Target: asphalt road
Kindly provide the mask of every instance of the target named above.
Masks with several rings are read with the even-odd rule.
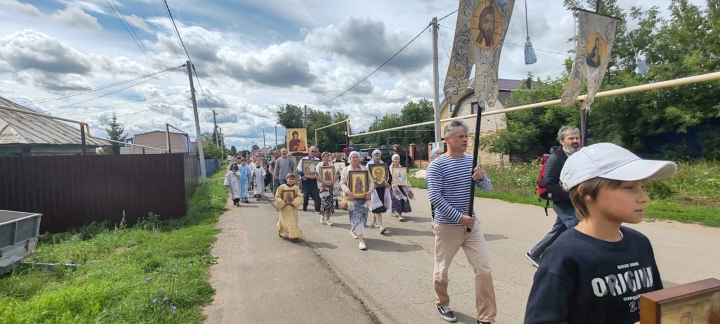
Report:
[[[425,190],[414,189],[417,200],[412,202],[413,211],[403,223],[386,213],[385,218],[389,232],[382,236],[377,229],[369,228],[366,234],[367,251],[359,251],[356,240],[350,237],[347,211],[339,210],[333,216],[334,226],[321,225],[317,214],[300,212],[300,227],[304,233],[305,243],[293,244],[278,238],[275,229],[277,213],[268,202],[253,202],[248,206],[236,208],[222,216],[218,226],[222,231],[212,253],[219,257],[219,263],[212,269],[211,282],[218,291],[214,303],[207,309],[208,323],[361,323],[376,321],[383,323],[445,323],[435,312],[432,281],[434,237],[431,230],[429,202]],[[477,198],[475,205],[490,252],[498,306],[497,323],[508,324],[521,323],[535,268],[524,258],[524,253],[538,241],[552,226],[554,215],[546,217],[542,207],[508,203],[497,200]],[[720,248],[720,229],[686,224],[655,221],[630,226],[647,235],[652,242],[663,281],[669,286],[710,278],[720,278]],[[451,306],[461,323],[475,323],[473,272],[461,250],[454,260],[449,273]]]

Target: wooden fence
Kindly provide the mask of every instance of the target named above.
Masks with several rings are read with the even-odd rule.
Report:
[[[42,213],[41,232],[59,232],[91,223],[107,220],[112,224],[120,222],[125,211],[127,224],[132,225],[141,217],[145,217],[151,212],[159,215],[163,219],[176,218],[186,215],[188,208],[188,202],[194,194],[198,181],[198,166],[195,155],[178,154],[122,155],[29,156],[0,157],[0,209],[17,211]]]

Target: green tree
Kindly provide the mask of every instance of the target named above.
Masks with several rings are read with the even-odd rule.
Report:
[[[401,112],[401,120],[403,124],[407,125],[420,123],[434,120],[434,106],[433,102],[427,99],[421,99],[418,103],[410,102],[404,106]],[[433,124],[419,127],[408,129],[408,137],[414,137],[415,139],[410,139],[408,140],[417,144],[422,145],[433,142],[435,136]]]
[[[277,123],[281,125],[285,128],[303,128],[304,113],[304,109],[298,106],[290,104],[280,105],[276,113],[277,115]]]
[[[204,158],[207,159],[221,159],[222,157],[222,151],[216,145],[212,144],[208,145],[203,148]]]
[[[595,99],[588,119],[589,143],[604,141],[615,142],[643,155],[656,155],[666,158],[676,159],[696,156],[710,159],[720,157],[720,135],[717,131],[720,120],[720,83],[716,81]],[[600,91],[629,87],[717,71],[720,67],[720,37],[716,31],[720,29],[720,0],[708,0],[704,10],[684,0],[673,0],[669,8],[670,18],[664,20],[657,7],[644,10],[632,8],[629,15],[638,21],[639,27],[629,33],[628,38],[619,27],[611,61],[613,65]],[[481,144],[494,151],[509,154],[527,154],[537,156],[556,143],[556,130],[564,124],[579,125],[579,102],[567,108],[552,107],[506,114],[507,130],[495,137],[482,139]],[[567,82],[568,70],[562,77],[536,81],[538,86],[531,90],[519,90],[514,92],[510,100],[512,106],[558,99]],[[635,73],[635,54],[631,45],[644,54],[651,71],[643,76]],[[616,1],[603,1],[601,12],[628,19],[626,15],[615,5]],[[594,1],[584,1],[594,8]],[[565,1],[577,3],[581,1]]]
[[[234,156],[237,155],[238,151],[237,153],[237,148],[235,146],[231,146],[230,150],[230,154]]]
[[[257,144],[253,144],[252,146],[252,150],[256,150],[261,148],[257,145]]]
[[[113,112],[109,120],[108,127],[104,128],[107,134],[107,138],[114,141],[125,142],[127,138],[127,134],[124,134],[124,128],[118,121],[115,112]],[[116,155],[120,154],[120,147],[124,145],[111,141],[111,145],[103,149],[103,154],[109,154]]]

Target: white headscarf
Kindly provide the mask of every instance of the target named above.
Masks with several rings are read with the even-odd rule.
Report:
[[[353,155],[357,155],[360,159],[360,154],[356,151],[352,151],[348,156],[348,162],[349,162]]]
[[[391,162],[392,161],[389,167],[389,169],[392,175],[393,165],[394,167],[394,162],[397,157],[398,161],[400,158],[399,154],[393,154],[391,158]]]

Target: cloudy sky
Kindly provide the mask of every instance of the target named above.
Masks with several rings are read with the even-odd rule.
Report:
[[[200,79],[199,112],[202,132],[213,130],[213,108],[228,145],[244,148],[254,143],[262,146],[264,129],[267,145],[275,145],[276,107],[286,103],[304,105],[325,111],[349,113],[354,131],[366,129],[375,117],[400,110],[407,101],[433,97],[432,74],[432,36],[429,29],[378,72],[347,94],[329,103],[322,105],[365,77],[425,28],[434,16],[440,18],[458,9],[458,0],[449,0],[168,0],[175,22]],[[0,0],[0,95],[42,112],[88,122],[94,135],[102,135],[109,115],[114,111],[129,134],[162,129],[169,123],[196,136],[186,69],[179,68],[150,80],[137,78],[182,65],[186,59],[161,0]],[[573,19],[560,0],[528,0],[530,34],[539,60],[535,65],[525,66],[522,47],[509,44],[523,44],[525,38],[524,1],[517,1],[501,60],[500,78],[521,79],[531,72],[537,76],[559,76],[571,45],[567,41],[573,34]],[[439,62],[440,80],[444,80],[457,15],[453,14],[440,22]],[[622,8],[658,6],[664,11],[671,0],[620,0]],[[53,100],[48,100],[132,79],[138,80],[100,90]],[[279,141],[283,140],[284,129],[277,127]],[[130,26],[124,26],[118,17],[121,13]]]

